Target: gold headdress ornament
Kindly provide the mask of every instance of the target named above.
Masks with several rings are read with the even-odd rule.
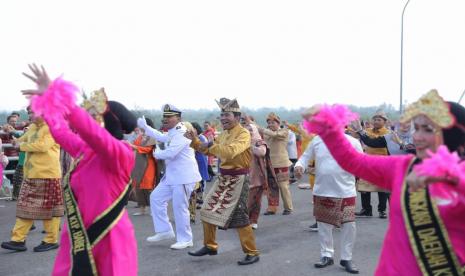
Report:
[[[240,109],[239,105],[236,99],[231,100],[226,98],[222,98],[218,101],[219,100],[215,100],[222,112],[241,112]]]
[[[91,97],[88,97],[84,94],[83,93],[84,100],[82,104],[82,107],[87,110],[87,112],[93,116],[100,124],[104,124],[103,114],[107,111],[108,105],[108,99],[104,90],[104,88],[100,88],[99,90],[93,91],[90,96]]]
[[[424,115],[440,127],[443,128],[448,128],[453,126],[455,122],[455,118],[450,112],[449,106],[438,93],[437,90],[431,90],[426,94],[421,97],[417,102],[413,103],[407,107],[405,111],[402,115],[400,119],[400,123],[405,123],[411,121],[415,117],[419,115]]]
[[[272,113],[269,113],[267,117],[267,121],[271,120],[272,121],[276,121],[279,125],[281,121],[279,115],[278,117],[275,113],[271,112]]]
[[[386,113],[385,114],[384,110],[380,109],[378,109],[372,117],[372,118],[376,118],[377,117],[381,118],[386,121],[388,120]]]

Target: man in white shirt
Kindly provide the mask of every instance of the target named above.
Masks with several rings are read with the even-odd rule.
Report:
[[[294,173],[294,167],[298,158],[297,150],[296,137],[295,133],[293,131],[289,131],[288,141],[287,148],[289,159],[292,163],[292,164],[290,168],[290,184],[294,183],[296,180]]]
[[[165,174],[158,185],[150,196],[150,203],[156,235],[146,238],[150,242],[155,242],[176,237],[172,226],[169,220],[167,212],[168,201],[172,200],[174,217],[176,226],[176,236],[177,242],[170,247],[173,249],[182,249],[193,246],[192,230],[190,224],[189,199],[195,185],[201,178],[196,160],[194,151],[190,146],[191,140],[187,139],[184,135],[186,128],[181,121],[181,111],[172,105],[166,104],[163,108],[163,126],[169,131],[164,134],[146,124],[145,118],[138,118],[138,124],[139,128],[144,129],[147,136],[165,144],[165,148],[162,151],[158,146],[154,152],[154,157],[159,160],[164,160],[166,167]]]
[[[312,141],[303,154],[297,162],[294,169],[296,177],[301,178],[310,161],[316,161],[315,173],[316,177],[313,193],[314,197],[314,212],[318,225],[318,233],[320,242],[321,258],[320,262],[316,263],[314,267],[322,268],[333,264],[334,249],[332,231],[335,225],[342,228],[341,239],[341,259],[340,263],[349,273],[358,274],[358,270],[354,265],[352,261],[352,251],[356,235],[355,214],[356,191],[355,184],[355,177],[342,169],[337,163],[332,156],[321,138],[317,136]],[[359,152],[363,151],[360,142],[347,134],[347,137],[351,143]]]

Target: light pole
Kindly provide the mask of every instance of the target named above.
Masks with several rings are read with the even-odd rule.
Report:
[[[402,114],[403,108],[402,109],[403,97],[403,29],[404,15],[406,8],[410,1],[411,0],[408,0],[404,6],[402,14],[401,23],[401,47],[400,74],[400,101],[399,110],[400,114]]]
[[[457,103],[459,103],[460,105],[460,103],[464,97],[465,95],[465,90],[464,90],[460,98]]]

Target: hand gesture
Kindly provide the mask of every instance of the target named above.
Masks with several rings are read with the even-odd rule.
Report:
[[[32,72],[33,76],[23,72],[23,75],[30,79],[31,80],[37,85],[37,89],[22,90],[22,94],[28,96],[36,95],[40,95],[43,94],[48,87],[50,83],[51,82],[49,77],[43,66],[40,67],[42,68],[38,68],[36,64],[29,64],[28,66]]]
[[[350,127],[351,125],[351,128],[357,132],[362,130],[362,126],[360,120],[354,120],[356,121],[352,121]]]
[[[20,147],[20,142],[16,139],[18,138],[12,137],[13,138],[11,142],[13,147],[16,149],[19,149]]]
[[[125,143],[130,146],[133,150],[137,149],[137,147],[129,141],[125,140],[123,140],[123,143]]]
[[[147,127],[148,126],[146,122],[145,116],[140,117],[142,118],[138,118],[137,123],[138,127],[145,130]]]
[[[15,131],[15,130],[11,125],[7,124],[3,126],[3,131],[7,133],[10,133]]]
[[[193,130],[187,130],[184,135],[184,137],[188,138],[186,139],[194,140],[195,136],[196,138],[197,136],[194,132]]]
[[[403,146],[402,145],[403,143],[402,141],[399,137],[397,133],[398,132],[393,132],[391,138],[391,140],[399,145]]]
[[[301,179],[304,173],[304,171],[303,167],[299,166],[295,166],[294,169],[294,176],[299,179]]]
[[[449,183],[455,185],[458,183],[458,179],[452,177],[448,177],[444,176],[445,177],[427,176],[420,176],[418,175],[413,171],[407,176],[406,181],[407,183],[409,188],[409,192],[412,193],[425,188],[426,186],[431,184],[440,182],[445,183]]]

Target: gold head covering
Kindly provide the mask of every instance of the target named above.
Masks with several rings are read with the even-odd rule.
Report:
[[[104,124],[103,114],[107,111],[108,105],[108,99],[106,94],[104,90],[104,88],[100,88],[100,89],[92,92],[90,96],[91,97],[88,97],[84,94],[83,93],[84,100],[82,104],[82,107],[87,110],[87,112],[93,116],[100,124]]]
[[[454,116],[450,112],[449,106],[438,93],[437,90],[431,90],[426,94],[421,97],[417,102],[413,103],[407,107],[405,111],[402,115],[400,119],[400,123],[405,123],[411,121],[415,117],[419,115],[424,115],[440,127],[443,128],[448,128],[454,125],[455,121]]]
[[[271,112],[267,117],[267,121],[271,120],[272,121],[276,121],[279,125],[281,121],[280,122],[280,117],[275,114],[276,113]]]
[[[231,100],[226,98],[222,98],[218,101],[219,100],[215,100],[222,112],[241,112],[239,105],[236,99]]]
[[[386,113],[381,109],[379,109],[379,111],[378,109],[372,117],[373,118],[379,117],[386,121],[388,120]]]

